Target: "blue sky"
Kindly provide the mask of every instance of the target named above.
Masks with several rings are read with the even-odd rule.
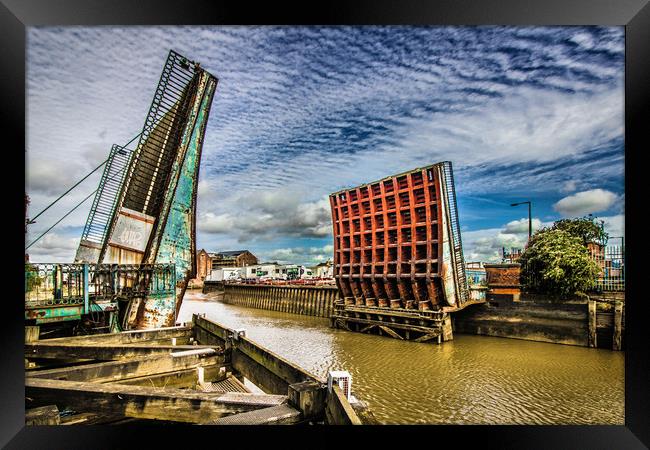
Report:
[[[562,217],[599,216],[612,236],[622,236],[624,205],[624,29],[620,27],[207,27],[30,27],[27,33],[27,113],[26,190],[31,198],[30,215],[34,215],[104,159],[113,143],[124,144],[140,132],[169,48],[197,62],[219,78],[205,139],[199,183],[197,246],[212,251],[248,248],[262,259],[312,264],[332,257],[331,220],[327,195],[332,192],[446,159],[453,162],[465,260],[497,261],[501,247],[522,247],[527,237],[527,207],[509,207],[510,203],[531,199],[536,229]],[[28,251],[33,261],[72,261],[90,205],[90,200]],[[31,225],[28,243],[97,187],[99,172]]]

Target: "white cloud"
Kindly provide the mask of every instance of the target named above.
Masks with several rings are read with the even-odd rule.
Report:
[[[266,251],[260,252],[261,262],[269,262],[276,261],[280,263],[291,264],[304,264],[308,265],[323,262],[329,259],[333,259],[333,245],[329,244],[322,247],[302,247],[280,248],[270,251]]]
[[[523,249],[527,242],[527,218],[510,222],[503,227],[462,232],[463,249],[465,261],[501,262],[503,249],[509,250],[513,248],[518,249]],[[619,237],[624,236],[624,215],[598,217],[597,220],[603,220],[605,231],[609,233],[610,237]],[[533,232],[539,229],[552,226],[553,221],[541,222],[538,218],[533,218]],[[610,240],[610,245],[620,245],[620,240]]]
[[[625,232],[624,221],[624,214],[619,214],[619,215],[603,217],[599,217],[598,220],[604,220],[604,227],[605,231],[609,234],[610,238],[620,237],[624,237]],[[620,240],[613,241],[609,242],[614,245],[620,245]]]
[[[501,262],[504,247],[507,252],[512,248],[523,249],[528,241],[528,218],[522,218],[508,223],[501,228],[481,229],[483,230],[466,231],[461,233],[465,261]],[[543,222],[537,218],[532,218],[533,232],[542,228],[552,225],[552,222]]]
[[[198,230],[210,234],[229,234],[237,237],[239,242],[248,242],[256,240],[267,240],[271,238],[296,237],[305,237],[320,238],[331,235],[332,230],[330,204],[327,195],[316,201],[301,201],[301,196],[289,189],[264,192],[260,194],[244,194],[228,200],[226,204],[216,205],[215,209],[224,207],[235,212],[225,212],[218,214],[209,211],[200,214],[197,220]]]
[[[607,210],[615,204],[620,199],[618,195],[609,191],[601,189],[594,189],[586,191],[580,192],[566,197],[555,203],[552,207],[565,217],[574,216],[582,216],[587,214],[599,212]]]
[[[527,240],[527,235],[516,233],[504,233],[502,229],[498,228],[462,232],[462,237],[464,257],[465,261],[500,262],[501,260],[503,248],[507,250],[511,248],[523,248]]]
[[[60,262],[65,263],[67,262],[72,263],[81,237],[69,237],[62,233],[50,232],[41,239],[26,251],[30,257],[30,261],[40,263]]]
[[[515,220],[510,222],[505,226],[504,233],[511,234],[525,233],[527,234],[529,230],[528,218],[521,218],[523,219]],[[536,218],[532,218],[531,223],[533,233],[534,232],[542,227],[542,221]]]

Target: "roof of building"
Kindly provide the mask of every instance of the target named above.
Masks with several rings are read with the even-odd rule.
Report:
[[[312,267],[319,267],[330,266],[332,265],[332,261],[330,260],[325,261],[327,262],[322,262]]]
[[[244,253],[249,252],[248,250],[237,250],[235,251],[227,251],[217,252],[214,254],[221,256],[238,256]]]

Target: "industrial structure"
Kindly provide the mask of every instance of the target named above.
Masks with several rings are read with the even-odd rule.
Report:
[[[446,340],[452,338],[450,312],[459,310],[471,302],[466,279],[451,162],[442,162],[334,193],[330,195],[334,240],[334,274],[341,299],[332,320],[334,326],[356,331],[377,332],[398,338],[424,341],[436,338]]]
[[[195,227],[198,174],[205,131],[218,79],[194,62],[171,50],[166,61],[136,148],[132,150],[115,144],[110,152],[83,231],[74,264],[26,264],[26,319],[37,324],[79,319],[83,316],[119,312],[122,329],[140,329],[173,326],[188,282],[196,273]]]

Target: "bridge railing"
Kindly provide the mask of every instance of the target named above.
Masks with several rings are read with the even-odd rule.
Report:
[[[88,304],[89,300],[98,301],[110,301],[119,297],[126,298],[144,296],[151,294],[166,294],[175,292],[176,279],[175,264],[120,265],[116,264],[91,264],[25,263],[25,307],[30,308],[48,306]]]

